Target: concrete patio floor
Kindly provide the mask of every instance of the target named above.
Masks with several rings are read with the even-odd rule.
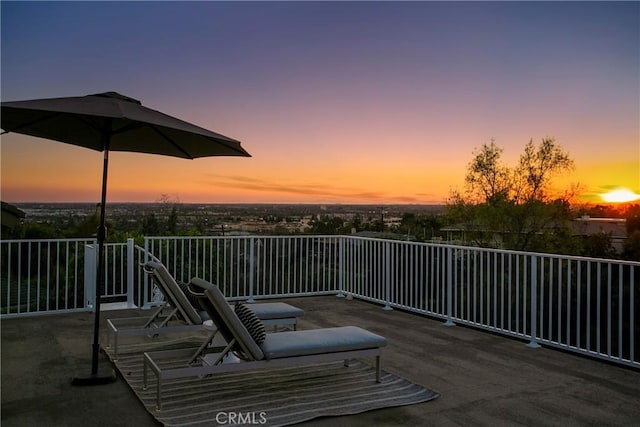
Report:
[[[460,326],[446,327],[439,321],[396,310],[384,311],[380,306],[359,301],[333,297],[292,298],[285,301],[306,310],[299,329],[348,325],[358,325],[386,337],[389,343],[383,353],[383,369],[440,392],[441,396],[436,400],[422,404],[374,411],[354,416],[318,419],[302,424],[306,426],[494,426],[527,425],[531,426],[640,425],[640,372],[548,348],[531,349],[523,342]],[[1,393],[0,420],[3,427],[24,426],[153,426],[158,425],[122,379],[108,385],[81,387],[71,385],[71,377],[89,375],[90,369],[93,315],[89,313],[72,314],[3,319],[1,323]],[[103,319],[117,317],[146,316],[149,311],[119,310],[103,312]],[[109,369],[109,363],[102,354],[101,369]]]

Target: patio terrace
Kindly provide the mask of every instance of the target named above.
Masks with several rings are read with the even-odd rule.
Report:
[[[580,425],[638,425],[640,421],[640,373],[637,369],[620,366],[547,347],[533,349],[526,346],[528,340],[509,338],[462,326],[444,326],[442,320],[400,310],[383,310],[379,304],[332,296],[288,298],[288,303],[306,310],[300,322],[301,329],[355,324],[387,337],[389,344],[383,351],[383,369],[442,393],[437,400],[417,405],[379,410],[347,417],[319,419],[303,424],[311,426],[393,426],[397,425],[434,426],[471,425],[476,426],[517,425],[565,426]],[[93,314],[88,311],[64,314],[3,318],[1,326],[1,423],[3,427],[32,425],[65,426],[150,426],[156,424],[122,378],[109,385],[73,388],[70,383],[72,376],[89,374]],[[104,311],[103,318],[148,315],[149,311],[129,310]]]

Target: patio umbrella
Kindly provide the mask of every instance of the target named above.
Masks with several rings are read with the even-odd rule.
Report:
[[[101,201],[100,223],[97,233],[99,260],[97,270],[98,283],[95,299],[96,303],[95,312],[91,373],[87,378],[74,378],[73,383],[78,385],[106,383],[115,379],[114,375],[98,376],[98,367],[100,311],[101,294],[104,287],[104,242],[106,238],[105,218],[109,151],[120,151],[150,153],[190,159],[211,156],[251,156],[241,147],[240,142],[143,106],[140,101],[114,92],[109,92],[85,96],[29,100],[1,103],[0,126],[2,133],[14,132],[58,141],[104,152]]]

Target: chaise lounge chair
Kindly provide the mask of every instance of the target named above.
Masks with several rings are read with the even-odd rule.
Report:
[[[165,297],[166,303],[160,307],[141,325],[139,318],[115,319],[107,319],[107,341],[106,346],[112,350],[114,360],[118,359],[118,337],[152,335],[157,335],[161,333],[171,333],[193,331],[207,329],[215,331],[215,327],[205,324],[206,320],[211,320],[207,312],[199,307],[197,299],[192,296],[185,285],[177,282],[168,271],[163,264],[155,261],[145,263],[144,270],[158,286]],[[282,302],[258,303],[246,305],[267,325],[289,325],[296,331],[297,325],[297,318],[304,314],[303,310]],[[134,327],[131,323],[137,323]]]
[[[143,390],[147,389],[149,380],[147,371],[152,371],[156,378],[156,410],[162,410],[162,384],[165,379],[213,375],[218,373],[254,369],[320,363],[344,359],[346,367],[349,359],[363,357],[376,357],[376,382],[380,382],[381,370],[380,360],[382,347],[386,345],[386,339],[359,327],[351,326],[299,331],[293,331],[265,334],[259,319],[241,307],[234,309],[229,305],[217,286],[195,277],[190,283],[190,289],[195,288],[203,292],[196,295],[218,328],[227,344],[225,348],[214,348],[205,343],[197,349],[180,349],[144,353],[143,380]],[[223,363],[225,357],[233,352],[240,360],[236,363]],[[236,313],[240,313],[242,320]],[[207,356],[214,356],[213,360]],[[176,360],[183,362],[176,364]]]

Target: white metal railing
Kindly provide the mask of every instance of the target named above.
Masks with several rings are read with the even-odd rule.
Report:
[[[0,284],[0,316],[5,317],[84,311],[92,311],[95,305],[95,288],[97,281],[97,241],[93,239],[31,239],[27,240],[0,240],[0,263],[1,269]],[[128,307],[135,307],[136,285],[136,278],[141,276],[141,267],[136,269],[133,255],[134,251],[133,239],[125,243],[106,243],[104,255],[105,261],[103,298],[107,301],[116,300],[126,300]],[[144,255],[138,252],[138,265],[144,261]]]
[[[161,237],[145,239],[145,251],[157,257],[172,273],[177,280],[186,282],[196,276],[217,284],[228,298],[233,299],[275,298],[289,296],[333,294],[337,292],[340,273],[339,250],[343,238],[339,236],[255,236],[251,237]]]
[[[381,304],[386,309],[398,308],[443,319],[447,325],[459,323],[526,340],[532,348],[544,344],[634,367],[640,367],[640,329],[638,322],[640,307],[640,263],[534,253],[342,236],[304,236],[196,237],[145,237],[144,247],[136,247],[131,239],[125,244],[106,244],[105,252],[104,298],[125,301],[128,307],[147,307],[158,302],[159,294],[143,273],[142,264],[152,257],[164,263],[177,280],[187,281],[196,276],[217,284],[230,299],[252,299],[331,294],[341,296],[348,295]],[[95,239],[29,240],[0,241],[1,276],[0,315],[4,317],[92,309],[95,281]]]
[[[631,366],[640,367],[640,328],[638,324],[640,305],[640,263],[634,262],[433,244],[427,244],[359,238],[346,238],[344,242],[344,277],[340,291],[361,298],[383,304],[386,309],[397,308],[443,318],[448,326],[458,323],[528,340],[531,347],[537,347],[540,343]]]
[[[47,314],[54,311],[67,312],[87,309],[87,296],[93,288],[86,288],[85,263],[88,253],[86,248],[96,244],[95,239],[44,239],[40,240],[0,240],[0,262],[1,268],[0,283],[0,312],[1,316]]]

